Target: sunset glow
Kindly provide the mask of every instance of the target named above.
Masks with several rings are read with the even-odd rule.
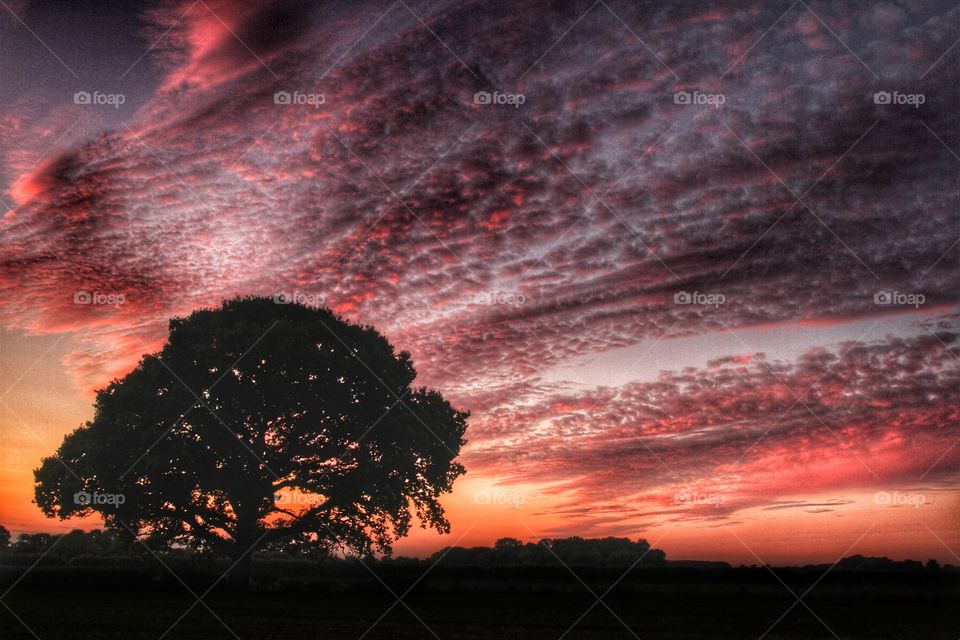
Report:
[[[101,527],[99,518],[62,522],[45,518],[34,502],[33,472],[69,432],[92,418],[95,393],[164,345],[169,320],[238,296],[257,295],[329,308],[351,322],[372,325],[413,358],[419,384],[439,390],[455,407],[472,412],[460,461],[468,470],[443,500],[452,533],[416,529],[394,547],[396,554],[423,557],[449,545],[490,545],[503,536],[529,540],[570,536],[645,538],[673,559],[723,560],[737,564],[832,562],[856,554],[960,564],[960,152],[958,58],[960,7],[940,2],[773,6],[744,3],[407,3],[180,2],[127,4],[91,13],[21,0],[0,11],[0,441],[0,524],[18,533]]]

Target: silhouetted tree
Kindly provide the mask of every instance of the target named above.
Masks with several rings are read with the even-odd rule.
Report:
[[[455,547],[442,550],[432,555],[432,562],[441,562],[446,566],[508,566],[517,565],[540,566],[553,566],[561,562],[569,565],[586,566],[659,566],[664,564],[666,556],[662,550],[652,548],[645,539],[634,541],[624,538],[583,539],[579,536],[563,539],[545,539],[537,543],[526,543],[510,538],[503,538],[496,541],[493,548],[485,547],[462,548]]]
[[[0,549],[5,549],[10,545],[11,536],[8,530],[2,525],[0,525]]]
[[[889,558],[883,557],[866,557],[858,554],[853,556],[843,558],[835,566],[841,570],[866,571],[902,571],[917,572],[924,570],[924,564],[918,561],[908,559],[901,561],[895,561]]]
[[[41,553],[47,550],[55,541],[55,537],[47,533],[38,533],[32,534],[24,533],[19,535],[16,541],[11,545],[11,549],[18,553]]]
[[[82,530],[75,529],[68,533],[58,536],[60,539],[55,550],[57,556],[67,559],[89,554],[93,554],[100,551],[89,536]]]
[[[35,472],[35,500],[46,515],[63,519],[99,512],[108,527],[121,533],[125,528],[152,541],[229,554],[237,561],[240,578],[249,574],[250,553],[256,548],[305,542],[364,555],[376,551],[390,553],[392,541],[407,534],[414,513],[425,527],[450,532],[439,498],[465,470],[454,460],[462,445],[468,414],[454,409],[438,392],[410,386],[417,375],[407,352],[397,352],[375,328],[348,323],[329,311],[296,304],[277,304],[269,298],[243,298],[169,322],[169,340],[160,352],[145,356],[133,371],[97,393],[94,419],[67,436],[54,457],[46,458]]]

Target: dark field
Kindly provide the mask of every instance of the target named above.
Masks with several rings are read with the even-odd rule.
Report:
[[[604,597],[602,605],[570,571],[507,571],[435,570],[413,588],[400,605],[389,590],[401,596],[422,573],[422,568],[376,568],[385,585],[370,575],[303,585],[273,583],[269,592],[235,593],[217,587],[202,600],[234,633],[230,631],[201,603],[185,614],[197,600],[169,574],[150,589],[98,588],[48,584],[55,573],[38,568],[2,600],[42,639],[88,639],[227,638],[258,639],[357,638],[644,638],[957,638],[960,633],[960,591],[957,574],[923,575],[831,572],[803,599],[817,617],[799,603],[777,623],[797,599],[770,572],[762,568],[724,571],[647,570],[634,572]],[[0,637],[19,640],[35,637],[6,609],[0,607]],[[621,575],[617,571],[575,569],[598,596]],[[822,573],[777,572],[795,594],[802,595]],[[206,590],[203,584],[190,585],[198,596]],[[90,583],[90,574],[70,579]]]

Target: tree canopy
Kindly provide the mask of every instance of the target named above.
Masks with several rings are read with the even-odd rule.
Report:
[[[35,501],[46,515],[63,519],[99,512],[109,528],[160,543],[242,557],[255,548],[295,541],[362,554],[391,551],[391,543],[407,533],[415,515],[424,526],[448,533],[450,527],[438,499],[465,470],[455,459],[464,443],[467,413],[453,408],[437,391],[412,387],[416,374],[408,352],[398,352],[372,327],[349,323],[328,310],[257,297],[235,299],[169,322],[169,339],[160,352],[144,356],[136,368],[97,393],[94,419],[67,435],[55,455],[44,459],[35,473]]]

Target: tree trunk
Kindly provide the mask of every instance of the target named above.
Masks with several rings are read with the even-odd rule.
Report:
[[[228,586],[233,590],[240,591],[249,591],[251,584],[252,561],[258,539],[257,519],[254,514],[247,514],[240,510],[237,531],[237,536],[233,548],[231,559],[234,564],[227,577]]]

